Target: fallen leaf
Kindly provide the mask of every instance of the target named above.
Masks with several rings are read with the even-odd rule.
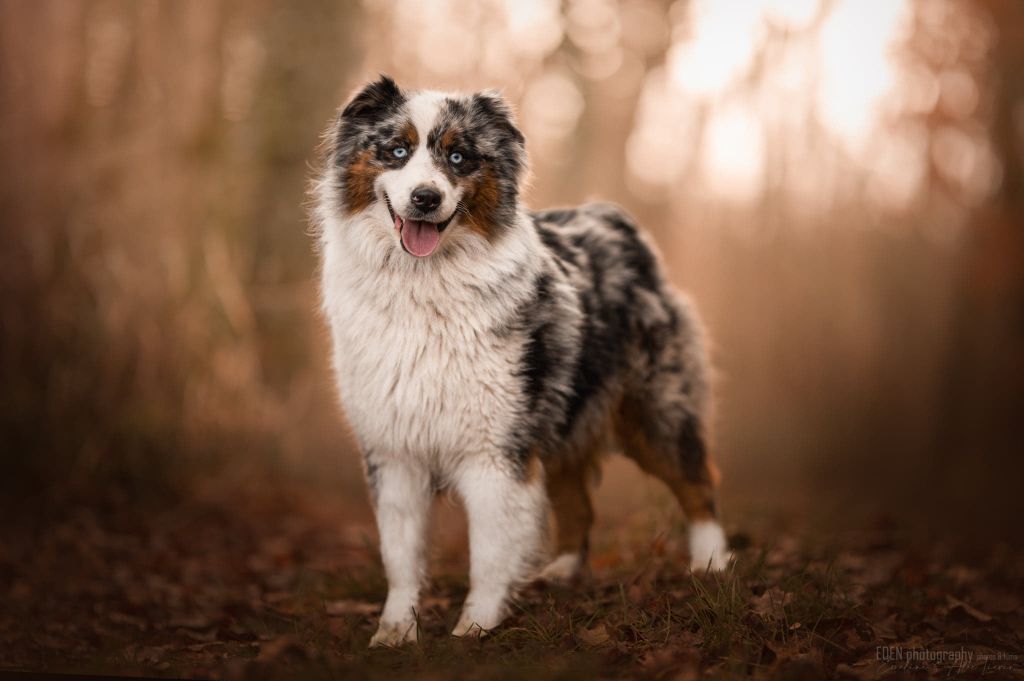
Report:
[[[292,598],[293,596],[292,592],[281,590],[276,591],[267,591],[263,596],[264,601],[273,605],[279,604]]]
[[[578,640],[585,645],[594,646],[600,646],[606,644],[610,641],[610,637],[604,624],[601,623],[596,626],[578,631],[576,635]]]
[[[784,592],[778,587],[772,587],[760,595],[752,597],[750,601],[750,606],[753,611],[763,617],[771,617],[775,619],[781,620],[785,619],[785,606],[792,602],[793,594]]]
[[[885,640],[893,640],[898,637],[895,628],[896,614],[893,614],[880,621],[871,624],[874,633],[877,638]]]
[[[1008,614],[1021,609],[1021,597],[1015,594],[1005,590],[999,590],[979,589],[972,598],[979,608],[983,608],[985,611],[1000,614]]]
[[[950,612],[957,610],[961,610],[971,617],[980,622],[988,622],[992,620],[992,616],[985,613],[977,609],[965,602],[950,595],[946,595],[946,600]]]
[[[207,631],[184,630],[180,630],[187,638],[204,643],[214,642],[217,638],[217,631],[212,629]]]
[[[113,623],[128,625],[144,631],[147,627],[147,623],[144,619],[121,612],[113,612],[107,617]]]

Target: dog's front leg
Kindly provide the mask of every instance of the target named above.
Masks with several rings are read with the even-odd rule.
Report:
[[[536,461],[524,471],[519,471],[500,458],[469,461],[458,476],[457,488],[465,503],[469,524],[471,570],[470,575],[470,589],[459,620],[452,633],[456,636],[480,635],[497,626],[506,617],[511,589],[532,576],[543,556],[546,534],[547,507],[542,468]]]
[[[425,542],[432,497],[429,472],[411,461],[381,463],[373,467],[369,477],[379,532],[382,558],[388,582],[388,594],[377,631],[370,641],[370,646],[395,646],[418,640],[417,617],[420,590],[425,572]]]

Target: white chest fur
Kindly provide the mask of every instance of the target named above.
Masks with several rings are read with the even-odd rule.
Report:
[[[375,456],[414,457],[427,460],[433,469],[444,476],[465,456],[485,456],[498,452],[516,424],[522,387],[517,371],[525,338],[510,328],[511,315],[531,287],[529,238],[520,244],[510,235],[502,248],[460,252],[451,256],[418,261],[399,251],[389,263],[367,259],[357,244],[359,224],[338,225],[337,239],[325,238],[322,279],[323,303],[331,327],[338,387],[347,416],[363,446],[374,450]]]

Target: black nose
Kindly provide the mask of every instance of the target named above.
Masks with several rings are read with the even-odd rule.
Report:
[[[437,208],[441,202],[441,194],[435,189],[428,187],[419,187],[412,192],[411,197],[411,201],[414,206],[423,212],[430,212]]]

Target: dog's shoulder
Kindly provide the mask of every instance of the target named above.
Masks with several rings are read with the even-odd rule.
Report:
[[[555,258],[561,268],[576,279],[585,279],[589,285],[599,290],[611,287],[618,289],[639,287],[653,292],[661,290],[664,285],[662,269],[657,252],[651,240],[626,210],[617,204],[603,202],[537,211],[531,214],[540,239]]]
[[[621,228],[624,224],[626,229],[636,229],[635,222],[624,207],[612,202],[591,202],[575,206],[566,206],[534,211],[530,214],[536,221],[552,228],[563,227],[577,228],[588,225],[592,227],[602,224],[607,227]]]

